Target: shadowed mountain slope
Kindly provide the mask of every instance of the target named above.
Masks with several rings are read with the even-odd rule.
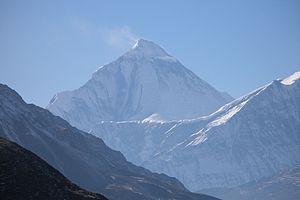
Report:
[[[133,200],[168,199],[204,199],[215,199],[215,198],[199,194],[189,192],[177,179],[169,177],[163,174],[153,173],[141,167],[138,167],[127,161],[121,153],[113,150],[106,146],[102,140],[94,136],[79,130],[71,126],[64,120],[59,117],[55,116],[46,110],[31,104],[26,104],[16,92],[5,85],[0,85],[0,136],[1,136],[17,143],[23,147],[33,152],[58,170],[74,183],[90,191],[98,192],[113,200],[129,199]]]

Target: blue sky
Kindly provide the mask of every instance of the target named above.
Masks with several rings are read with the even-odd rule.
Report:
[[[100,66],[114,60],[129,48],[137,38],[149,39],[160,45],[177,58],[188,68],[219,90],[226,91],[236,98],[274,79],[287,76],[292,73],[300,70],[300,0],[238,0],[234,1],[208,0],[183,0],[119,1],[83,0],[57,1],[29,0],[25,1],[5,0],[0,0],[0,82],[7,84],[18,91],[26,101],[45,107],[51,98],[58,91],[69,90],[77,88],[86,82],[94,71]]]

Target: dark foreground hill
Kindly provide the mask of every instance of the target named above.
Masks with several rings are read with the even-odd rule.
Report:
[[[9,200],[10,199],[24,199],[28,200],[33,199],[45,199],[68,200],[104,200],[108,199],[99,194],[89,192],[72,183],[58,171],[34,154],[18,145],[3,138],[0,138],[0,189],[1,199]]]

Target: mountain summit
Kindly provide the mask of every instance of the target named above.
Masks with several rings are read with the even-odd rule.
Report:
[[[142,39],[139,39],[134,45],[131,50],[130,50],[124,55],[132,55],[144,57],[154,57],[165,56],[169,56],[167,52],[162,48],[156,44],[154,42]]]
[[[186,68],[175,58],[171,56],[163,49],[151,41],[140,39],[130,50],[116,60],[99,68],[88,82],[78,89],[71,91],[63,92],[56,94],[47,107],[52,113],[62,117],[75,126],[86,131],[90,130],[93,126],[101,121],[128,121],[135,120],[160,121],[186,119],[198,117],[210,113],[225,104],[231,99],[215,89]]]

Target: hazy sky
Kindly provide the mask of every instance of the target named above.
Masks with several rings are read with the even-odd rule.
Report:
[[[160,45],[168,52],[177,58],[188,68],[219,90],[226,91],[236,98],[274,79],[286,76],[300,69],[300,0],[238,0],[234,1],[212,0],[168,0],[131,1],[95,0],[45,1],[41,0],[31,1],[0,0],[0,82],[8,85],[18,91],[26,101],[45,107],[55,92],[77,88],[88,80],[93,72],[100,66],[114,60],[129,48],[137,38],[149,39]]]

